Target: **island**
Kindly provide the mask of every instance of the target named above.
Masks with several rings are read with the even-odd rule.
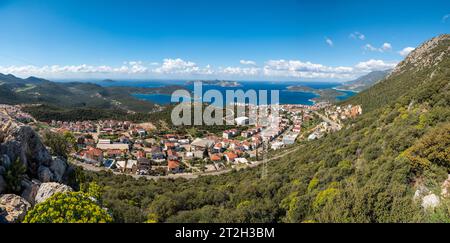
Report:
[[[197,80],[193,81],[189,81],[185,83],[188,85],[191,85],[195,83],[196,82],[202,82],[203,85],[210,85],[224,87],[240,87],[242,86],[239,82],[235,81],[217,80]]]
[[[335,89],[317,89],[301,85],[296,85],[292,86],[288,86],[287,88],[289,91],[296,92],[300,92],[313,93],[317,95],[318,97],[311,99],[314,102],[336,102],[338,101],[338,97],[346,95],[344,92],[341,92]]]

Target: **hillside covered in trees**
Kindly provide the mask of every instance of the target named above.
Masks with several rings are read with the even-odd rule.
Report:
[[[348,123],[345,129],[315,141],[300,143],[297,151],[269,164],[267,177],[261,178],[261,168],[238,171],[215,177],[204,177],[190,181],[181,179],[150,181],[107,173],[79,172],[78,178],[80,183],[94,182],[103,187],[102,200],[112,212],[114,220],[118,222],[405,222],[450,222],[450,199],[442,195],[439,206],[432,210],[425,210],[415,195],[425,190],[441,197],[441,185],[447,179],[450,167],[450,35],[442,35],[425,43],[410,54],[386,79],[344,103],[362,104],[364,112],[362,116]]]

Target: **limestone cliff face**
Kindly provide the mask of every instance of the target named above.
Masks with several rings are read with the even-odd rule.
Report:
[[[12,162],[18,160],[26,167],[26,174],[22,181],[22,191],[30,191],[29,187],[33,186],[32,180],[40,182],[63,182],[66,178],[69,167],[66,161],[58,158],[52,158],[52,157],[41,141],[39,136],[31,127],[14,123],[10,121],[5,124],[0,124],[0,194],[4,193],[5,187],[5,179],[3,176],[5,172]]]
[[[397,66],[390,75],[390,77],[394,76],[399,75],[406,72],[416,72],[422,70],[426,68],[430,68],[438,65],[442,61],[450,55],[450,34],[443,34],[432,39],[424,43],[413,51],[407,56],[405,60],[398,64]]]
[[[39,136],[32,128],[10,120],[0,120],[0,223],[13,223],[20,222],[32,206],[41,202],[58,192],[62,192],[71,191],[72,189],[66,185],[60,184],[66,182],[68,176],[72,169],[65,160],[58,158],[53,158],[41,141]],[[8,188],[8,183],[6,174],[14,161],[20,161],[26,170],[24,175],[19,178],[20,182],[18,188],[17,194],[3,194],[12,192]]]

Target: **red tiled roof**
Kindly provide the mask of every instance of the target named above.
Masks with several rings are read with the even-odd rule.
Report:
[[[180,163],[177,161],[169,160],[168,163],[168,168],[171,169],[175,169],[179,167]]]
[[[229,158],[227,159],[233,160],[238,157],[237,155],[231,152],[228,152],[224,154]]]
[[[214,155],[211,155],[210,159],[213,161],[220,161],[221,159],[221,157],[216,154],[212,154]]]

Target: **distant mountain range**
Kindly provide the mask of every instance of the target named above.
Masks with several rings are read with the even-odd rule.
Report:
[[[339,89],[360,92],[369,88],[378,82],[387,77],[392,70],[386,70],[382,71],[375,71],[371,72],[366,75],[362,76],[355,80],[346,82],[337,88]]]
[[[31,77],[23,79],[10,74],[0,74],[0,103],[5,104],[40,104],[54,106],[61,108],[72,109],[88,108],[117,110],[117,109],[129,112],[148,112],[154,109],[155,105],[146,101],[139,100],[131,95],[136,93],[145,94],[168,93],[183,87],[177,86],[171,86],[152,88],[130,87],[104,87],[93,83],[75,82],[55,82],[35,77]]]

